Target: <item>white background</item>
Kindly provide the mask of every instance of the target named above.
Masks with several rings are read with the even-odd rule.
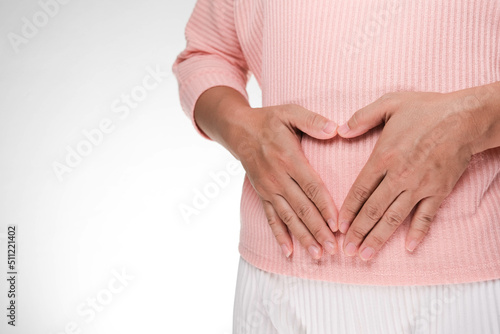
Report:
[[[231,332],[233,302],[238,260],[239,208],[244,171],[230,177],[228,184],[214,190],[210,172],[225,173],[227,163],[236,160],[218,144],[207,140],[197,134],[179,105],[177,82],[171,71],[172,64],[185,45],[184,30],[195,0],[172,1],[168,0],[122,1],[72,0],[46,15],[41,4],[51,0],[0,0],[0,306],[0,333],[204,333],[227,334]],[[7,326],[6,235],[8,224],[18,224],[18,257],[17,316],[16,327]],[[125,117],[123,95],[140,92],[149,69],[163,72],[154,89],[146,90],[146,95]],[[209,188],[215,191],[203,209],[186,219],[180,214],[180,205],[192,206],[197,192]],[[53,164],[67,165],[68,152],[79,148],[85,153],[74,167],[57,176]],[[106,118],[113,129],[89,147],[84,131],[95,131]],[[259,106],[260,92],[254,80],[249,87],[252,105]],[[24,39],[22,43],[13,43],[14,35]],[[121,272],[126,277],[123,282],[115,278]],[[35,25],[35,30],[26,28],[27,22]],[[123,113],[116,113],[118,105]]]

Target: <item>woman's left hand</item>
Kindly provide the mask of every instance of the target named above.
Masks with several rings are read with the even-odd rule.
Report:
[[[343,249],[345,254],[349,256],[359,255],[365,261],[372,258],[411,212],[416,207],[406,239],[406,248],[412,252],[429,231],[432,220],[445,197],[450,193],[459,179],[466,169],[473,154],[478,152],[477,147],[484,130],[477,124],[484,124],[483,120],[479,119],[483,106],[473,92],[465,90],[451,93],[401,92],[387,94],[373,103],[357,111],[345,125],[339,128],[339,135],[345,138],[352,138],[363,134],[380,123],[386,123],[370,157],[351,188],[339,212],[339,224],[341,233],[346,233]]]

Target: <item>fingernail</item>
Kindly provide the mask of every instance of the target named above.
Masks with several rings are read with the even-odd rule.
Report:
[[[338,126],[335,122],[331,121],[328,121],[323,129],[324,132],[328,134],[333,134],[337,128]]]
[[[345,250],[345,254],[349,256],[354,256],[356,252],[357,247],[356,246],[354,243],[350,242],[346,247]]]
[[[349,133],[350,131],[350,129],[347,123],[344,124],[338,128],[338,133],[341,135],[345,135]]]
[[[320,250],[317,246],[313,245],[312,245],[308,247],[308,250],[310,254],[311,254],[314,259],[315,257],[315,259],[320,257]]]
[[[327,223],[330,228],[333,232],[337,231],[337,225],[335,221],[331,218],[327,220]]]
[[[343,234],[347,233],[347,231],[349,227],[349,223],[345,222],[342,222],[340,226],[340,229],[341,233],[345,233]]]
[[[286,244],[283,244],[282,243],[281,248],[283,252],[287,258],[291,255],[291,251],[287,246]]]
[[[412,240],[409,244],[407,248],[408,251],[413,252],[417,246],[418,245],[418,241],[416,240]]]
[[[329,241],[326,241],[324,247],[327,252],[332,255],[334,255],[336,252],[336,248],[333,242]]]
[[[371,259],[375,252],[373,248],[369,247],[367,247],[361,252],[360,256],[362,260],[367,261],[370,259]]]

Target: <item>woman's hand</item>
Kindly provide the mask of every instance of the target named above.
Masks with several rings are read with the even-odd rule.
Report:
[[[322,257],[322,247],[331,255],[337,252],[337,242],[332,232],[337,231],[337,209],[327,189],[304,155],[300,143],[300,138],[303,132],[317,139],[328,139],[335,136],[337,125],[322,116],[297,105],[283,105],[247,110],[245,126],[239,130],[237,152],[243,166],[252,185],[261,199],[270,226],[285,255],[290,256],[292,249],[292,242],[287,228],[309,252],[314,259]]]
[[[497,100],[496,108],[487,109],[485,101],[491,101],[495,93],[498,98],[498,88],[485,90],[483,85],[483,90],[473,89],[444,94],[436,93],[404,92],[388,94],[371,104],[355,113],[347,123],[338,129],[339,135],[346,138],[353,138],[382,123],[386,123],[370,157],[351,188],[339,212],[339,230],[346,235],[343,246],[344,253],[349,256],[359,255],[364,260],[370,260],[411,212],[416,207],[406,239],[406,248],[412,252],[422,240],[429,230],[432,220],[443,200],[452,190],[459,179],[466,169],[473,154],[494,146],[493,142],[498,142],[498,118],[500,107]]]
[[[260,108],[251,108],[238,92],[228,87],[216,87],[208,90],[199,98],[195,110],[195,118],[197,123],[206,134],[226,147],[242,164],[252,185],[261,199],[269,224],[276,239],[287,257],[291,255],[293,247],[290,232],[294,235],[315,259],[319,259],[325,250],[330,254],[336,254],[338,247],[337,242],[333,232],[337,231],[337,209],[329,192],[319,176],[310,165],[302,150],[300,142],[301,134],[305,133],[317,139],[330,139],[336,135],[337,124],[322,116],[297,105],[284,105]]]

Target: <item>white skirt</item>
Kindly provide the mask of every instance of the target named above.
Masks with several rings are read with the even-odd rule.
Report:
[[[364,334],[394,334],[473,333],[487,334],[500,333],[500,279],[480,282],[460,284],[416,286],[391,286],[355,285],[299,278],[267,272],[255,267],[240,257],[234,305],[233,322],[233,334],[329,334],[333,333]]]

